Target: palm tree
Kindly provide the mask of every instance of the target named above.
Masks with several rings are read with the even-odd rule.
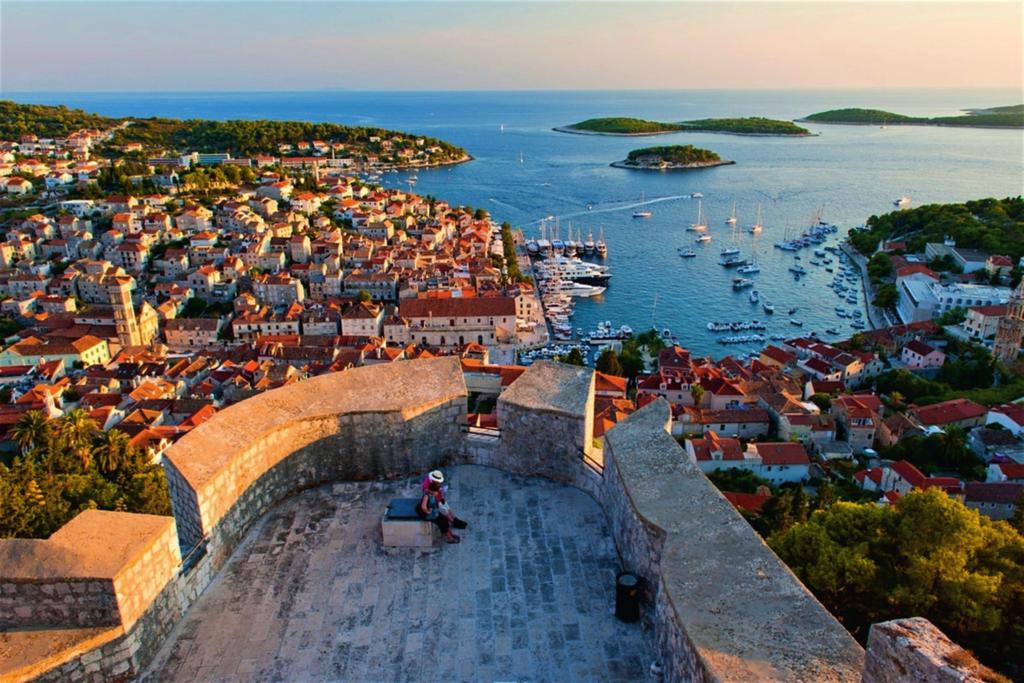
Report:
[[[12,437],[25,454],[30,450],[40,447],[45,443],[50,428],[49,419],[41,410],[30,410],[18,419],[12,429]]]
[[[134,449],[127,434],[119,429],[112,429],[105,432],[100,433],[96,445],[93,449],[93,455],[100,470],[106,475],[120,470],[135,457]]]
[[[693,400],[693,404],[695,407],[699,407],[705,394],[705,390],[702,385],[695,383],[691,387],[690,393]]]
[[[99,428],[95,420],[84,410],[79,408],[71,411],[64,415],[58,428],[58,432],[64,445],[80,458],[83,468],[87,469],[91,461],[91,446],[92,438]]]

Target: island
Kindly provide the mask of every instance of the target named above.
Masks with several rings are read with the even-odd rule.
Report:
[[[94,150],[107,159],[127,153],[141,159],[148,155],[164,157],[170,153],[184,150],[201,154],[222,154],[229,158],[274,155],[322,158],[324,166],[331,164],[357,170],[428,167],[460,163],[472,159],[465,149],[434,138],[384,129],[302,121],[177,119],[156,117],[109,117],[63,106],[24,104],[0,99],[0,140],[17,140],[27,135],[43,138],[62,138],[84,129],[106,131],[103,142]]]
[[[955,116],[927,117],[914,117],[877,109],[853,108],[835,109],[808,115],[800,121],[829,124],[864,125],[917,125],[992,128],[1024,128],[1024,104],[1008,106],[966,110],[964,114]]]
[[[642,136],[686,132],[708,132],[762,136],[785,136],[796,137],[813,135],[810,131],[790,121],[778,120],[761,117],[731,118],[713,118],[676,122],[661,122],[635,118],[621,117],[607,117],[590,119],[566,126],[553,128],[558,132],[580,134],[626,136]]]
[[[718,154],[710,150],[695,147],[691,145],[673,145],[642,148],[630,151],[625,160],[612,163],[611,166],[618,168],[649,170],[687,170],[734,164],[734,161],[722,159]]]

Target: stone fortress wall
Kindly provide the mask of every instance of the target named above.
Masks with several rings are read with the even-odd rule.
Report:
[[[684,454],[666,430],[670,412],[664,401],[650,404],[607,433],[603,470],[590,466],[594,379],[592,370],[546,362],[533,365],[497,401],[500,435],[465,434],[466,386],[456,357],[371,366],[320,377],[260,395],[222,411],[175,444],[165,457],[174,518],[87,510],[46,541],[0,540],[0,680],[128,680],[139,673],[186,610],[204,590],[253,525],[272,505],[300,490],[332,480],[405,477],[454,462],[471,462],[568,483],[589,492],[607,513],[623,567],[646,579],[649,621],[656,634],[667,681],[853,681],[861,679],[865,652],[787,569]],[[895,681],[914,647],[901,646],[868,653],[863,681]],[[906,639],[921,631],[890,625]],[[913,671],[927,670],[927,661],[916,657]]]

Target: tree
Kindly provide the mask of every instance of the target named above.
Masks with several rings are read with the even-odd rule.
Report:
[[[694,406],[700,406],[703,398],[705,394],[705,390],[703,386],[696,382],[691,386],[690,393]]]
[[[85,410],[78,408],[67,413],[60,421],[58,428],[58,434],[63,445],[80,459],[83,469],[88,469],[92,456],[92,438],[99,430],[98,424]]]
[[[967,310],[962,307],[955,307],[938,316],[935,320],[935,324],[942,326],[953,325],[957,325],[963,322],[966,318],[967,314]]]
[[[891,308],[896,305],[898,298],[898,293],[894,284],[890,283],[883,283],[876,288],[874,297],[872,301],[873,305],[879,308]]]
[[[364,289],[359,289],[357,296],[357,301],[364,303],[368,303],[372,302],[372,296],[368,290]]]
[[[38,410],[32,410],[27,412],[19,418],[12,429],[12,436],[15,442],[21,449],[23,454],[35,449],[40,448],[45,444],[50,431],[49,419],[44,413]]]
[[[878,252],[871,257],[867,264],[867,271],[872,282],[877,282],[893,273],[893,268],[891,258],[889,254],[885,252]]]
[[[123,431],[116,429],[111,429],[99,434],[93,447],[93,456],[100,472],[106,475],[111,475],[132,464],[136,464],[139,458],[135,448],[131,444],[128,435]]]
[[[1024,644],[1024,629],[1019,628],[1019,610],[1024,592],[1024,538],[1008,524],[988,519],[937,489],[911,492],[891,506],[840,502],[827,509],[815,512],[808,520],[769,538],[769,544],[796,574],[854,634],[863,638],[871,623],[908,615],[927,617],[953,639],[984,656],[998,657],[1000,652],[1017,652]]]
[[[829,411],[831,407],[831,399],[826,393],[815,393],[808,399],[813,403],[824,413]]]
[[[561,362],[571,365],[584,366],[585,364],[584,358],[581,351],[577,348],[572,348],[569,353],[559,358]]]
[[[597,371],[610,375],[617,376],[624,376],[624,372],[619,360],[618,356],[614,349],[610,348],[606,348],[601,353],[596,362],[595,367]]]

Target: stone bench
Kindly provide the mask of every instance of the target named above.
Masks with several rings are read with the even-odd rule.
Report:
[[[381,522],[383,545],[387,547],[433,547],[440,532],[436,525],[419,517],[415,511],[420,499],[408,498],[398,498],[392,500],[388,505]]]

